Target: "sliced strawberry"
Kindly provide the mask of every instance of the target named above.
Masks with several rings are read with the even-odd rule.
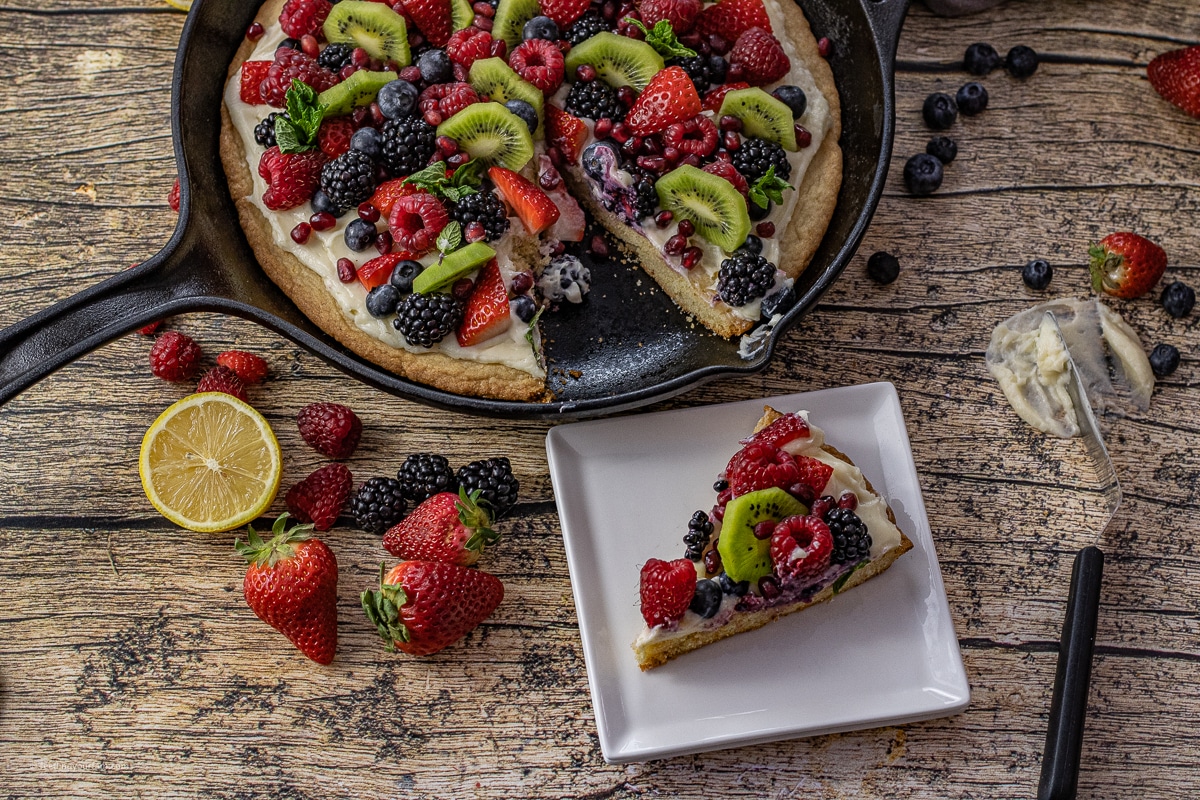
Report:
[[[658,21],[667,20],[676,34],[681,34],[691,29],[701,10],[701,0],[641,0],[638,6],[642,23],[648,28],[653,28]]]
[[[511,317],[508,294],[496,260],[492,259],[482,268],[473,291],[467,301],[462,322],[457,330],[457,340],[460,346],[467,347],[486,341],[508,330],[511,324]]]
[[[371,290],[387,282],[396,264],[404,260],[409,260],[414,258],[413,254],[401,251],[386,254],[369,260],[357,269],[357,278],[367,291]]]
[[[551,104],[547,103],[544,110],[547,140],[553,145],[557,147],[567,161],[573,164],[578,162],[588,136],[588,126],[581,120]]]
[[[722,0],[702,11],[697,20],[697,29],[705,36],[718,35],[728,41],[733,42],[745,31],[753,27],[760,27],[771,33],[772,29],[769,16],[761,0]]]
[[[240,80],[240,99],[245,103],[253,105],[264,104],[265,102],[261,95],[260,87],[267,74],[273,62],[269,61],[245,61],[241,67]]]
[[[512,170],[498,166],[489,167],[488,174],[503,198],[520,219],[530,235],[537,235],[551,226],[559,219],[560,211],[546,193],[527,179]]]
[[[560,31],[564,31],[584,13],[591,6],[591,0],[540,0],[541,13],[554,21],[559,27]]]
[[[1195,45],[1190,47],[1161,54],[1153,59],[1147,67],[1147,75],[1152,86],[1161,96],[1193,117],[1200,117],[1200,45]]]
[[[395,203],[400,198],[414,194],[422,190],[413,183],[405,183],[405,178],[393,178],[379,185],[369,201],[380,213],[381,217],[386,219],[390,214]]]
[[[786,414],[752,436],[743,440],[743,444],[755,443],[760,444],[769,444],[777,447],[781,447],[791,441],[802,438],[807,438],[811,436],[811,429],[803,417],[798,414]]]
[[[451,0],[404,0],[403,5],[406,12],[428,41],[436,47],[444,47],[449,41],[452,31]]]
[[[703,102],[703,108],[711,111],[715,113],[719,111],[723,103],[724,98],[727,93],[734,90],[750,88],[749,84],[745,82],[740,81],[727,84],[710,90],[705,96]]]
[[[321,122],[317,137],[319,147],[330,159],[334,159],[346,153],[350,148],[350,140],[355,130],[353,123],[347,115],[340,117],[332,117]]]
[[[760,86],[772,83],[780,79],[790,71],[790,61],[784,51],[780,42],[766,28],[754,27],[743,32],[737,39],[728,57],[731,67],[736,66],[741,68],[744,79],[752,85]]]
[[[673,123],[681,122],[699,114],[702,109],[701,102],[691,79],[680,66],[671,66],[658,73],[652,78],[644,91],[639,95],[630,109],[625,121],[631,131],[637,136],[645,136],[662,131]]]

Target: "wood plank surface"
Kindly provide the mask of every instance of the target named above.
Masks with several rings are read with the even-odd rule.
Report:
[[[1095,494],[1078,490],[1063,464],[1071,452],[1019,422],[985,369],[982,356],[995,323],[1047,296],[1087,296],[1085,247],[1111,230],[1138,229],[1167,248],[1169,279],[1200,285],[1200,124],[1157,98],[1144,76],[1150,57],[1200,39],[1200,6],[1168,0],[1009,2],[977,16],[939,20],[918,4],[910,11],[899,46],[897,140],[886,191],[858,255],[818,308],[787,333],[771,366],[761,374],[707,385],[661,407],[707,404],[886,379],[899,390],[972,693],[971,708],[952,718],[624,766],[606,766],[601,757],[544,445],[547,423],[479,419],[419,406],[359,385],[289,342],[243,320],[195,313],[169,322],[197,339],[210,357],[234,345],[264,354],[273,374],[251,397],[280,435],[287,487],[324,461],[301,442],[292,419],[301,405],[318,400],[345,402],[363,417],[366,435],[350,465],[357,479],[393,473],[407,453],[434,450],[459,465],[479,456],[509,455],[522,485],[521,501],[486,564],[507,586],[506,602],[461,644],[426,659],[387,656],[361,617],[356,595],[373,580],[384,552],[374,538],[341,524],[325,537],[339,557],[340,650],[331,668],[310,664],[246,609],[231,535],[187,535],[154,513],[140,489],[135,461],[142,433],[162,408],[188,391],[150,376],[147,337],[127,336],[59,371],[0,409],[0,794],[7,797],[418,798],[502,797],[1029,798],[1036,787],[1071,558],[1104,521]],[[0,0],[0,72],[11,79],[0,108],[0,328],[150,256],[166,242],[176,221],[165,202],[175,171],[168,120],[171,67],[184,17],[151,0],[56,0],[40,5]],[[1184,354],[1180,371],[1158,383],[1150,411],[1105,426],[1126,499],[1101,542],[1108,553],[1079,796],[1109,800],[1192,797],[1200,794],[1200,556],[1194,519],[1200,506],[1199,316],[1170,319],[1154,296],[1113,304],[1150,346],[1170,341]],[[969,80],[956,62],[974,41],[1033,46],[1046,60],[1028,81],[988,75],[989,110],[954,127],[960,151],[937,195],[915,200],[902,190],[902,166],[931,136],[919,117],[923,98]],[[865,257],[880,249],[898,255],[900,280],[880,288],[865,277]],[[1035,256],[1050,259],[1056,276],[1044,296],[1023,288],[1019,266]]]

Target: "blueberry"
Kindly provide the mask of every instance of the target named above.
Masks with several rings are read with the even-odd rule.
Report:
[[[395,313],[401,298],[401,293],[396,287],[390,284],[381,284],[370,291],[365,299],[366,310],[374,317],[383,317]]]
[[[994,47],[986,43],[974,43],[967,48],[964,57],[964,67],[970,74],[982,76],[986,75],[1002,64],[1001,59]]]
[[[377,232],[374,224],[361,219],[354,219],[346,227],[344,233],[345,244],[353,251],[360,252],[372,244],[376,238]]]
[[[300,43],[298,39],[290,38],[286,38],[277,46],[276,52],[282,48],[296,50],[300,49]]]
[[[988,94],[986,88],[977,82],[970,82],[960,87],[956,94],[956,103],[963,114],[967,116],[973,116],[985,110],[988,104]]]
[[[728,65],[725,59],[721,56],[714,54],[709,57],[708,61],[707,70],[710,80],[713,85],[718,85],[725,82]]]
[[[537,309],[535,301],[527,295],[520,295],[513,299],[510,305],[512,310],[522,322],[529,323],[533,318],[536,313]]]
[[[944,130],[950,128],[956,120],[958,110],[955,99],[944,93],[933,93],[928,96],[924,102],[922,112],[925,123],[931,128],[937,130]]]
[[[605,140],[593,143],[587,146],[582,155],[582,165],[586,173],[595,180],[603,181],[614,166],[620,163],[620,157],[615,144]]]
[[[1150,354],[1149,359],[1152,370],[1157,377],[1166,377],[1174,373],[1180,363],[1180,353],[1175,346],[1167,344],[1157,344]]]
[[[772,211],[773,203],[768,199],[766,208],[760,207],[754,202],[748,202],[747,205],[749,217],[752,221],[760,221],[766,218]]]
[[[943,175],[942,162],[935,157],[926,153],[913,155],[906,163],[903,174],[906,187],[911,194],[921,196],[930,194],[938,189],[942,183]]]
[[[743,244],[736,250],[739,252],[747,252],[752,255],[761,255],[763,245],[761,239],[753,234],[747,236]]]
[[[735,582],[727,573],[723,572],[718,575],[716,580],[723,593],[739,596],[743,596],[749,591],[749,582],[745,581]]]
[[[402,294],[408,294],[412,292],[413,281],[424,269],[420,262],[412,260],[403,260],[395,265],[388,282]]]
[[[790,285],[784,288],[763,298],[761,305],[761,311],[763,319],[769,319],[777,313],[785,313],[795,300],[794,290]]]
[[[869,278],[882,285],[891,284],[898,276],[901,267],[898,260],[894,255],[880,250],[870,256],[867,263],[867,271]]]
[[[384,116],[389,119],[400,119],[411,115],[416,107],[419,93],[415,86],[409,82],[401,79],[397,79],[384,85],[379,91],[376,99]]]
[[[315,213],[328,213],[332,215],[336,218],[339,218],[345,214],[347,209],[337,206],[322,190],[318,189],[315,192],[310,202],[312,209]]]
[[[706,619],[714,617],[720,608],[722,599],[722,590],[714,580],[702,579],[697,581],[694,595],[689,609]]]
[[[953,139],[943,136],[938,136],[931,139],[928,143],[926,149],[926,153],[935,157],[945,165],[950,163],[957,157],[957,144]]]
[[[419,56],[416,64],[424,81],[430,85],[449,82],[453,80],[453,63],[444,50],[435,48],[426,51]]]
[[[382,151],[382,137],[376,129],[369,127],[363,127],[353,133],[350,142],[351,149],[361,151],[373,159],[378,159]]]
[[[536,111],[531,104],[523,100],[514,99],[506,102],[505,107],[512,113],[524,121],[532,134],[536,130],[538,123]]]
[[[772,93],[774,97],[782,102],[790,108],[792,112],[794,120],[799,120],[803,115],[807,107],[807,98],[805,93],[800,87],[792,85],[784,85],[776,88]]]
[[[1193,309],[1195,302],[1195,293],[1193,289],[1180,281],[1174,281],[1166,286],[1161,293],[1160,300],[1164,308],[1172,317],[1181,318],[1189,314]]]
[[[1038,56],[1033,49],[1019,44],[1008,51],[1005,61],[1006,70],[1014,77],[1024,79],[1034,74],[1038,65]]]
[[[1045,259],[1036,259],[1027,263],[1022,270],[1022,278],[1026,286],[1032,290],[1041,291],[1045,289],[1051,281],[1053,273],[1051,265]]]
[[[554,42],[562,38],[557,24],[547,16],[536,16],[526,22],[522,30],[522,40],[541,39]]]

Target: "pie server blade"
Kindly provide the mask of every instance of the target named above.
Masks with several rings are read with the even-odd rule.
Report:
[[[1075,558],[1061,639],[1038,793],[1038,800],[1068,800],[1076,795],[1082,740],[1088,697],[1104,559],[1103,552],[1094,544],[1080,549]],[[1097,541],[1116,513],[1122,498],[1120,484],[1075,364],[1053,313],[1048,311],[1045,315],[1064,346],[1068,376],[1067,391],[1074,407],[1089,464],[1093,468],[1106,513],[1104,525],[1097,534]]]

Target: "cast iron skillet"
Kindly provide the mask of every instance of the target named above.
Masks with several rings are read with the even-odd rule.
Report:
[[[352,376],[393,394],[443,408],[484,415],[526,418],[576,418],[629,409],[665,399],[721,376],[758,371],[768,363],[781,333],[812,307],[849,261],[864,234],[882,191],[894,140],[893,75],[896,47],[908,0],[800,0],[817,36],[828,36],[835,44],[830,58],[841,99],[844,177],[834,218],[815,257],[796,285],[797,301],[758,352],[748,360],[738,356],[738,345],[692,327],[662,292],[645,288],[651,282],[639,271],[583,253],[597,288],[583,305],[548,315],[543,326],[556,398],[550,403],[523,403],[459,396],[400,378],[352,354],[310,322],[262,272],[239,227],[218,154],[220,107],[226,71],[259,4],[240,0],[196,0],[183,31],[172,84],[172,127],[181,188],[181,207],[176,231],[164,249],[146,262],[0,331],[0,404],[73,359],[154,320],[182,312],[215,311],[249,318],[288,338]]]

